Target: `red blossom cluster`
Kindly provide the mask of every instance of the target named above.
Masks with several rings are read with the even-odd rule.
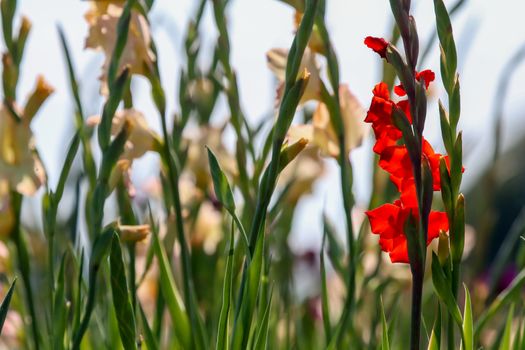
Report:
[[[373,90],[373,97],[365,121],[371,124],[377,141],[372,150],[379,155],[379,166],[390,174],[390,178],[400,193],[400,198],[392,204],[385,204],[375,209],[366,212],[370,222],[372,233],[380,235],[379,243],[383,251],[388,252],[392,262],[409,263],[406,238],[404,230],[406,220],[411,214],[417,221],[419,217],[418,202],[412,164],[406,146],[399,142],[402,137],[402,132],[393,124],[392,113],[394,107],[402,110],[412,124],[409,99],[403,99],[396,103],[390,99],[388,85],[381,81]],[[422,138],[422,159],[428,162],[432,173],[434,191],[441,191],[439,166],[442,156],[448,164],[448,157],[435,152],[429,142]],[[427,245],[435,238],[439,236],[439,231],[448,231],[449,224],[446,213],[437,211],[431,211],[428,220]],[[388,43],[383,39],[367,37],[364,43],[384,58]],[[426,89],[435,78],[435,74],[430,69],[415,73],[415,78],[425,84]],[[407,95],[402,85],[394,87],[394,92],[401,97]]]

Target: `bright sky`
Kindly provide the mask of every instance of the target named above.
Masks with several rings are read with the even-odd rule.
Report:
[[[36,75],[43,74],[57,90],[32,124],[38,147],[48,170],[51,183],[55,184],[72,128],[72,105],[56,29],[58,23],[65,28],[82,83],[84,104],[89,107],[88,113],[98,113],[97,78],[101,57],[91,52],[82,51],[87,27],[82,16],[88,5],[86,1],[54,0],[52,7],[49,2],[38,0],[21,0],[18,9],[32,20],[34,26],[28,42],[22,70],[19,96],[25,96],[34,84]],[[460,74],[462,93],[462,114],[461,126],[464,130],[464,144],[467,157],[465,179],[467,185],[475,179],[483,163],[488,160],[487,151],[491,145],[492,110],[497,80],[504,64],[519,47],[525,44],[525,28],[523,24],[525,2],[518,0],[484,1],[467,0],[467,4],[453,21],[460,64]],[[289,47],[292,39],[293,15],[292,9],[275,0],[232,0],[229,9],[233,64],[238,73],[243,110],[253,121],[272,110],[274,90],[273,79],[266,65],[265,52],[274,47]],[[366,35],[387,36],[392,22],[388,0],[351,1],[347,0],[329,0],[327,18],[330,33],[338,54],[341,68],[341,82],[347,83],[364,105],[368,106],[374,84],[378,82],[380,62],[377,56],[362,44]],[[156,43],[160,50],[159,58],[171,111],[176,108],[173,103],[183,47],[181,41],[188,19],[194,14],[195,0],[157,0],[151,17]],[[294,225],[294,234],[302,237],[301,242],[306,246],[319,243],[321,211],[325,208],[337,222],[341,222],[342,207],[339,195],[337,170],[334,164],[330,164],[331,171],[325,180],[319,182],[312,197],[302,202],[299,209],[303,213]],[[505,146],[524,133],[525,127],[525,104],[523,84],[525,65],[518,69],[513,77],[505,111],[504,136]],[[366,203],[369,190],[369,144],[365,144],[354,156],[355,190],[359,203]],[[425,41],[434,26],[433,1],[415,1],[414,15],[418,25],[420,40]],[[439,145],[439,123],[436,103],[429,105],[427,135],[433,144]],[[211,14],[208,7],[202,32],[205,37],[204,46],[211,46],[216,35]],[[147,113],[152,111],[146,89],[143,97],[138,100],[139,108]],[[437,46],[427,66],[439,73]],[[153,126],[158,126],[157,115],[148,116]],[[219,118],[225,117],[219,108]]]

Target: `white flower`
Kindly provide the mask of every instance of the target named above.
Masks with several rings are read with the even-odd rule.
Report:
[[[45,172],[40,160],[37,156],[34,141],[33,134],[30,127],[30,123],[42,104],[52,92],[54,90],[46,83],[42,77],[38,77],[36,87],[29,97],[25,107],[23,110],[14,107],[21,120],[18,120],[4,104],[0,105],[0,181],[5,180],[9,184],[9,188],[13,189],[24,195],[33,195],[37,190],[45,181]]]
[[[91,7],[85,15],[85,18],[89,26],[89,33],[84,47],[102,51],[105,53],[105,59],[103,67],[101,93],[107,95],[107,75],[110,62],[117,40],[117,23],[122,13],[125,2],[121,1],[110,0],[108,1],[91,1]],[[147,75],[153,64],[156,58],[151,48],[151,36],[147,20],[143,15],[132,9],[127,41],[119,62],[119,72],[124,66],[129,65],[132,74]]]

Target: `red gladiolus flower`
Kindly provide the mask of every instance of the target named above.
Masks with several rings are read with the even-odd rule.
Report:
[[[390,174],[390,178],[400,193],[400,199],[391,204],[385,204],[366,213],[369,219],[372,233],[380,235],[379,243],[383,251],[388,252],[392,262],[408,263],[407,241],[404,229],[407,218],[412,215],[415,221],[419,220],[419,206],[412,164],[406,145],[400,145],[399,141],[402,137],[401,131],[393,124],[392,115],[393,108],[398,108],[403,111],[409,122],[412,123],[409,100],[405,99],[395,103],[391,100],[388,87],[385,83],[379,83],[374,88],[372,101],[365,122],[371,123],[376,139],[373,151],[379,155],[379,166]],[[433,180],[433,190],[438,192],[441,188],[439,165],[442,155],[435,152],[429,142],[423,139],[421,153],[422,161],[428,162]],[[430,211],[427,234],[427,245],[435,238],[439,236],[439,231],[448,231],[448,218],[445,212]],[[426,89],[435,78],[434,73],[428,69],[415,74],[417,79],[424,82]],[[399,96],[407,95],[402,86],[398,86],[395,91]],[[374,38],[370,38],[371,42],[366,44],[375,49]],[[444,158],[448,166],[448,157]]]
[[[407,244],[404,228],[405,222],[409,215],[414,215],[413,208],[409,208],[405,207],[401,200],[397,200],[392,204],[385,204],[375,209],[366,212],[370,222],[372,233],[380,235],[379,243],[383,251],[388,252],[392,263],[409,263]],[[431,211],[429,218],[427,240],[426,244],[429,245],[432,240],[438,237],[440,231],[448,231],[449,223],[445,212]]]
[[[369,36],[365,38],[364,42],[366,46],[367,46],[377,53],[383,58],[386,58],[386,51],[389,43],[384,39],[375,37],[373,37]]]
[[[380,155],[379,166],[386,171],[391,174],[391,179],[401,192],[401,180],[406,179],[413,178],[413,171],[408,151],[405,146],[393,146],[385,149],[383,151]],[[440,180],[439,163],[442,155],[434,152],[433,148],[427,140],[423,138],[422,149],[422,157],[428,161],[431,171],[433,179],[433,187],[434,191],[438,191],[441,189]]]

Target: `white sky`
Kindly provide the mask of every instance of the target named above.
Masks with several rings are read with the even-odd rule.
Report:
[[[79,75],[82,79],[83,97],[89,113],[98,113],[97,84],[98,66],[102,59],[92,52],[82,51],[87,28],[83,16],[88,4],[78,0],[56,0],[52,2],[37,0],[19,0],[19,10],[31,19],[34,26],[28,42],[22,70],[19,97],[25,97],[33,85],[37,74],[43,74],[57,90],[42,109],[32,126],[52,184],[56,182],[72,126],[72,105],[66,78],[62,53],[59,46],[56,25],[60,24],[65,28]],[[460,64],[460,75],[462,91],[462,107],[461,126],[464,130],[465,153],[469,153],[466,162],[465,183],[472,182],[484,162],[488,161],[493,103],[497,80],[504,64],[519,47],[525,44],[525,28],[523,21],[525,2],[520,0],[482,1],[470,0],[453,21]],[[292,39],[293,15],[292,9],[275,0],[232,0],[228,11],[229,15],[233,64],[238,73],[242,106],[249,118],[255,121],[272,108],[274,90],[272,76],[266,67],[265,52],[274,47],[289,47]],[[348,0],[328,0],[327,20],[330,33],[339,57],[342,83],[348,83],[352,91],[368,106],[374,84],[378,82],[380,59],[362,44],[366,35],[387,36],[392,23],[387,0],[352,1]],[[188,19],[194,14],[195,0],[157,0],[152,15],[155,41],[160,49],[159,59],[171,110],[177,107],[173,103],[183,47],[181,41]],[[301,214],[294,226],[294,234],[301,235],[304,246],[318,243],[320,235],[320,217],[324,207],[337,222],[341,222],[342,207],[338,193],[338,175],[334,164],[330,164],[331,172],[317,186],[313,197],[300,203]],[[518,69],[512,80],[506,111],[504,129],[505,145],[524,133],[525,127],[525,89],[521,83],[525,78],[525,66]],[[366,143],[354,156],[355,189],[358,201],[365,203],[369,190],[369,165],[368,156],[371,145]],[[433,1],[413,1],[421,42],[425,40],[434,26]],[[436,103],[429,105],[427,135],[439,152],[439,123]],[[204,45],[210,47],[216,35],[209,7],[202,30],[206,38]],[[139,107],[147,113],[153,111],[146,92],[138,101]],[[437,46],[427,66],[439,73]],[[153,126],[158,126],[156,113],[148,116]],[[468,46],[468,37],[474,39]]]

